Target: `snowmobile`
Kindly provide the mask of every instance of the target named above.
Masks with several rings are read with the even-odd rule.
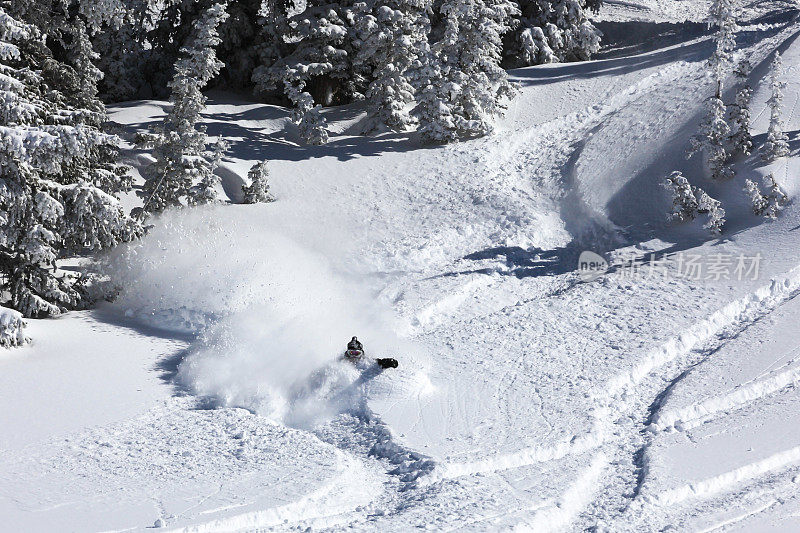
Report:
[[[347,349],[344,354],[344,359],[357,366],[368,359],[365,357],[363,346],[359,340],[354,336],[348,344]],[[399,364],[397,360],[393,358],[377,358],[373,360],[377,365],[384,369],[391,368],[397,368]]]

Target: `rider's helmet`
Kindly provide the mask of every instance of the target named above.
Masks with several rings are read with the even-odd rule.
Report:
[[[347,358],[352,360],[360,358],[363,353],[363,346],[358,340],[356,336],[353,336],[351,340],[348,344],[346,354]]]

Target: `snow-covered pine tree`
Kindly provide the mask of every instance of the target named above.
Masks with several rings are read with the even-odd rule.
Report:
[[[385,129],[400,131],[408,129],[413,123],[408,109],[414,98],[414,88],[411,83],[411,69],[426,47],[430,26],[428,15],[431,4],[430,0],[369,0],[364,6],[366,11],[358,17],[357,28],[360,42],[356,63],[364,66],[371,74],[372,80],[366,90],[367,106],[367,117],[364,133]]]
[[[446,143],[458,140],[458,130],[454,116],[454,112],[449,103],[449,96],[445,89],[447,83],[444,76],[444,68],[437,59],[436,49],[439,43],[432,47],[425,46],[420,57],[416,62],[414,74],[414,84],[417,88],[415,96],[416,105],[412,111],[419,124],[418,130],[423,138],[433,142]]]
[[[198,167],[198,182],[190,188],[187,197],[187,201],[189,205],[194,206],[218,202],[219,200],[217,189],[221,181],[219,177],[214,173],[221,161],[223,156],[229,148],[229,143],[222,138],[218,138],[212,145],[212,149],[204,154],[209,164]]]
[[[696,217],[698,207],[698,203],[691,186],[686,178],[679,171],[675,171],[666,179],[663,185],[672,193],[673,210],[668,217],[670,221],[684,222],[692,220]]]
[[[743,189],[750,199],[752,207],[753,213],[759,216],[763,215],[769,206],[769,203],[766,196],[761,191],[758,185],[753,181],[747,178]]]
[[[775,180],[773,175],[770,174],[764,177],[764,184],[768,189],[767,194],[763,193],[761,187],[751,180],[746,180],[744,189],[750,198],[754,214],[771,219],[776,219],[780,211],[788,202],[788,198]]]
[[[735,72],[738,82],[738,88],[735,101],[729,107],[729,115],[733,128],[733,133],[730,138],[731,144],[731,155],[736,155],[738,154],[746,156],[752,154],[753,144],[750,130],[751,122],[750,104],[752,99],[753,90],[747,81],[751,71],[751,65],[747,59],[743,59],[736,68]]]
[[[717,235],[721,233],[725,223],[725,211],[721,207],[721,202],[711,197],[699,187],[691,186],[681,172],[675,171],[664,182],[664,187],[672,192],[673,208],[668,217],[669,221],[684,222],[694,220],[698,214],[708,215],[708,219],[703,228],[710,230],[712,234]]]
[[[137,213],[158,213],[169,207],[181,206],[184,198],[191,203],[200,203],[209,200],[210,189],[214,183],[213,173],[218,155],[207,150],[208,142],[204,127],[198,125],[200,114],[207,101],[201,90],[220,70],[223,65],[216,57],[215,48],[219,43],[218,26],[227,16],[224,4],[214,4],[194,23],[194,31],[189,43],[183,48],[182,55],[175,67],[175,74],[169,85],[171,91],[170,100],[172,107],[155,135],[143,137],[141,145],[153,148],[155,162],[144,170],[145,182],[138,194],[145,202]],[[200,187],[191,190],[196,182]]]
[[[734,0],[713,0],[710,9],[709,17],[710,23],[716,26],[715,43],[715,49],[708,61],[709,72],[716,86],[716,98],[722,98],[723,82],[729,71],[736,45],[735,34],[738,28],[735,18],[734,7]]]
[[[512,15],[517,13],[517,6],[508,0],[444,0],[439,9],[445,20],[445,31],[441,39],[430,46],[423,59],[416,78],[419,94],[414,114],[418,118],[423,139],[438,142],[444,142],[483,135],[492,132],[494,119],[502,114],[516,90],[501,67],[502,35],[509,29]]]
[[[779,158],[789,155],[788,137],[783,130],[782,110],[783,98],[783,91],[786,85],[781,79],[783,72],[782,59],[780,54],[776,52],[775,57],[772,63],[770,76],[771,84],[771,96],[768,102],[770,109],[770,123],[765,144],[761,148],[761,156],[764,161],[771,162]]]
[[[293,104],[292,119],[297,126],[302,141],[310,145],[323,145],[328,142],[329,134],[327,130],[327,122],[321,113],[321,105],[315,104],[313,96],[305,90],[307,82],[297,75],[297,71],[286,67],[283,79],[284,93]]]
[[[697,209],[698,213],[708,215],[708,219],[703,227],[708,230],[714,235],[718,235],[722,233],[726,220],[725,218],[726,212],[721,206],[721,202],[709,196],[706,192],[699,188],[695,187],[694,190],[698,205]]]
[[[248,178],[251,184],[242,186],[244,195],[243,202],[247,204],[262,203],[267,203],[275,200],[269,190],[269,185],[268,181],[269,173],[267,161],[262,161],[252,166],[248,174]]]
[[[518,0],[520,10],[512,24],[512,30],[505,36],[504,65],[510,67],[518,67],[563,61],[586,60],[599,51],[601,32],[588,20],[587,11],[598,11],[602,4],[602,0]]]
[[[21,346],[30,342],[30,338],[25,334],[24,330],[27,326],[21,314],[17,311],[0,306],[0,347],[7,348]]]
[[[99,33],[93,34],[93,42],[102,55],[98,65],[106,75],[101,87],[105,97],[114,100],[138,98],[169,97],[168,83],[173,74],[173,67],[182,54],[181,50],[191,37],[194,24],[216,0],[78,0],[85,3],[116,3],[120,5],[119,13],[112,20],[101,25]],[[218,29],[221,41],[216,48],[217,57],[226,65],[215,79],[216,83],[238,89],[250,89],[250,79],[266,37],[271,37],[273,32],[262,32],[260,10],[281,3],[270,0],[227,0],[225,9],[229,16]]]
[[[780,187],[771,173],[764,178],[765,185],[769,188],[769,193],[767,197],[770,205],[767,212],[767,216],[773,219],[777,218],[778,213],[788,202],[788,198],[784,191]]]
[[[734,173],[728,162],[729,158],[726,147],[731,132],[727,121],[725,104],[723,100],[723,84],[732,60],[735,47],[735,32],[737,28],[734,16],[733,0],[713,0],[709,17],[718,29],[715,38],[715,49],[707,64],[715,86],[715,95],[709,99],[706,117],[702,124],[700,133],[692,139],[689,157],[702,152],[705,156],[713,180],[724,180],[732,178]]]
[[[28,317],[51,316],[86,304],[89,298],[78,277],[57,274],[56,260],[66,255],[108,248],[137,235],[139,226],[126,215],[113,193],[125,188],[124,169],[115,164],[119,139],[102,132],[99,127],[103,120],[102,105],[78,84],[83,74],[55,59],[37,27],[21,22],[0,6],[0,169],[0,294],[8,298],[8,305]],[[88,108],[75,107],[83,101]]]
[[[155,27],[159,11],[153,8],[147,0],[126,0],[122,13],[110,21],[99,24],[92,36],[93,46],[100,56],[95,64],[105,74],[100,83],[101,94],[106,101],[121,101],[139,98],[151,98],[156,95],[150,85],[156,70],[152,62],[153,56],[161,52],[148,39],[148,31]],[[165,76],[164,72],[158,72],[157,77]]]
[[[68,55],[71,59],[71,64],[77,75],[77,82],[79,87],[77,104],[81,107],[88,109],[92,106],[99,107],[96,111],[101,111],[105,108],[97,101],[98,83],[104,76],[95,64],[99,56],[93,49],[86,27],[82,20],[77,17],[70,26],[70,42],[68,47],[69,51]]]
[[[287,97],[294,107],[293,119],[298,126],[301,139],[308,144],[325,144],[328,138],[325,121],[319,109],[337,102],[345,102],[360,98],[365,79],[362,70],[355,65],[355,27],[356,13],[362,7],[354,8],[352,0],[343,0],[333,3],[328,0],[311,0],[306,3],[305,10],[282,21],[280,15],[275,23],[283,29],[275,34],[279,42],[269,48],[267,55],[276,54],[277,58],[267,57],[266,62],[255,69],[252,78],[257,90],[262,92],[281,91]],[[269,19],[265,18],[265,23],[270,24]]]
[[[266,10],[275,9],[275,4],[281,4],[272,0],[232,0],[228,2],[227,11],[230,17],[220,26],[220,36],[222,41],[217,51],[218,55],[225,65],[221,74],[226,84],[233,87],[242,88],[250,86],[253,70],[258,63],[260,51],[264,44],[264,38],[269,36],[262,31],[262,13]]]
[[[734,172],[729,163],[729,155],[725,146],[731,132],[726,120],[726,108],[722,99],[715,96],[707,100],[707,114],[701,126],[701,132],[690,140],[691,146],[688,156],[691,157],[698,153],[703,153],[711,173],[711,178],[715,180],[726,180],[733,177]]]

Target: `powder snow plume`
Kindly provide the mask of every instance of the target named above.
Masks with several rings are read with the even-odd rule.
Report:
[[[214,207],[163,214],[144,239],[108,261],[109,274],[124,289],[116,303],[123,311],[155,325],[194,332],[199,337],[178,369],[178,382],[194,393],[211,399],[218,405],[243,407],[266,417],[296,425],[310,425],[327,411],[338,411],[356,400],[335,392],[353,379],[353,370],[335,362],[352,335],[358,335],[374,353],[392,352],[398,341],[392,332],[392,317],[340,258],[348,255],[340,227],[328,226],[328,233],[295,221],[290,231],[275,226],[288,223],[277,204],[265,208],[243,208],[235,217],[223,220]],[[253,218],[263,217],[263,225],[252,225]],[[249,224],[239,223],[245,216]]]

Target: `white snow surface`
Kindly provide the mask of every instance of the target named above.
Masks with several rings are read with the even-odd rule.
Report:
[[[753,64],[755,142],[765,139],[768,66],[775,50],[782,52],[786,69],[785,123],[793,155],[765,167],[757,155],[737,162],[737,177],[729,183],[709,183],[699,162],[684,157],[712,89],[702,67],[713,47],[703,26],[707,1],[656,2],[609,2],[603,16],[608,46],[604,60],[514,70],[522,91],[493,136],[448,146],[422,146],[411,133],[358,137],[363,111],[358,105],[324,111],[334,131],[326,147],[301,147],[287,110],[215,92],[203,117],[210,133],[232,141],[220,171],[223,193],[235,203],[252,163],[268,158],[274,204],[224,205],[165,213],[144,239],[105,258],[102,267],[124,288],[115,303],[48,321],[28,321],[33,343],[1,354],[0,383],[5,408],[0,413],[0,528],[11,531],[123,531],[159,527],[177,531],[319,530],[404,531],[419,527],[437,530],[606,531],[790,531],[800,528],[800,351],[800,211],[793,201],[773,223],[752,215],[741,186],[770,172],[794,200],[800,192],[797,133],[800,128],[800,19],[789,1],[741,2],[739,43]],[[712,239],[698,221],[678,227],[665,221],[671,203],[661,181],[676,169],[723,201],[729,221],[722,239]],[[681,276],[675,263],[655,270],[649,259],[679,253],[713,259],[759,256],[759,271],[746,276]],[[575,271],[582,250],[639,258],[637,276],[619,268],[584,284]],[[126,135],[155,124],[167,104],[149,100],[112,107],[110,117]],[[396,371],[338,361],[350,336],[359,335],[369,355],[398,358]],[[129,150],[130,163],[139,167],[149,155]]]

